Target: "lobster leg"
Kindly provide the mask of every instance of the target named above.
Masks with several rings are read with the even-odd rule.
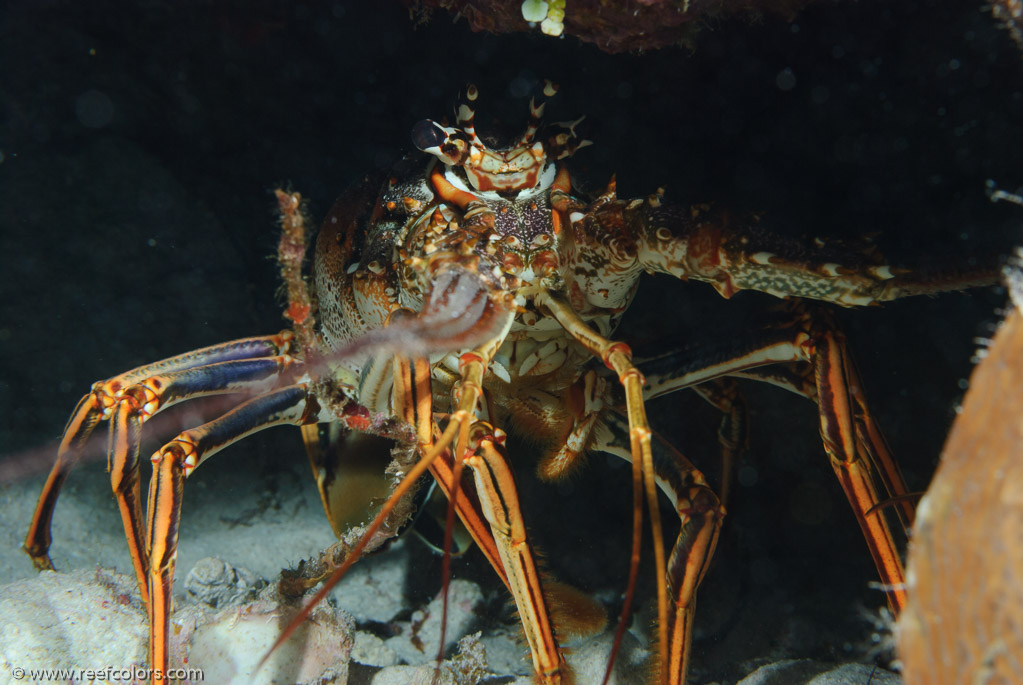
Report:
[[[184,481],[200,463],[225,447],[255,432],[276,425],[302,425],[316,421],[317,404],[310,400],[306,386],[301,384],[278,389],[247,401],[221,417],[200,427],[183,432],[153,455],[154,468],[149,490],[147,513],[148,545],[151,562],[148,575],[150,632],[150,666],[165,672],[168,666],[168,638],[167,631],[175,566]]]
[[[568,670],[553,634],[549,611],[532,555],[527,543],[514,483],[504,458],[491,446],[495,438],[490,430],[481,439],[473,440],[470,436],[481,431],[471,427],[484,425],[472,419],[482,393],[482,379],[488,365],[500,344],[498,339],[462,356],[460,380],[456,388],[456,408],[442,434],[434,440],[432,418],[428,423],[422,419],[432,412],[429,364],[417,358],[411,365],[400,359],[395,364],[396,385],[394,414],[413,418],[424,455],[392,494],[344,563],[338,567],[306,607],[314,606],[343,575],[361,553],[362,549],[393,505],[426,469],[430,470],[452,502],[454,507],[515,599],[530,646],[536,672],[545,684],[554,685],[561,683]],[[476,477],[478,500],[465,493],[461,485],[462,455],[470,454],[470,443],[478,443],[482,456],[471,455],[468,462]],[[281,643],[305,617],[305,610],[292,620],[275,645]]]
[[[671,664],[684,661],[691,635],[690,623],[695,603],[695,592],[713,552],[724,511],[725,498],[737,461],[746,444],[747,421],[745,404],[734,381],[723,377],[692,388],[707,402],[723,413],[718,433],[721,451],[723,485],[720,505],[698,470],[679,453],[661,440],[662,446],[671,454],[661,459],[658,451],[654,451],[654,466],[658,485],[675,505],[680,516],[682,529],[668,564],[667,573],[676,609],[671,617],[672,635]],[[579,415],[567,423],[573,426],[568,438],[559,441],[559,449],[541,462],[538,472],[545,479],[562,478],[576,467],[584,450],[590,448],[609,452],[633,462],[631,450],[617,446],[627,444],[628,430],[622,427],[617,416],[607,417],[609,428],[618,432],[611,442],[606,430],[594,430],[606,413],[602,410],[610,403],[602,380],[590,371],[577,383]],[[537,413],[542,412],[546,407],[538,401],[530,409]],[[569,449],[574,437],[579,444],[575,449]]]
[[[689,351],[683,360],[676,353],[650,361],[642,366],[650,379],[647,391],[649,397],[692,386],[720,376],[744,376],[777,384],[816,400],[819,406],[822,439],[833,468],[846,494],[869,547],[892,608],[897,613],[905,605],[904,573],[897,547],[888,523],[878,506],[881,501],[881,486],[889,490],[886,494],[897,498],[906,495],[905,484],[866,406],[858,377],[846,351],[843,337],[824,316],[815,321],[807,311],[792,327],[768,331],[760,341],[733,344],[730,348]],[[792,363],[808,364],[812,377],[790,373]],[[781,372],[757,369],[768,364],[783,364]]]
[[[433,446],[433,426],[431,372],[429,361],[424,358],[417,358],[410,363],[398,356],[395,360],[395,389],[394,414],[405,417],[415,427],[419,444],[427,450]],[[429,465],[430,472],[448,499],[452,502],[455,511],[477,545],[484,554],[505,585],[510,588],[509,581],[501,563],[498,551],[477,500],[466,493],[460,482],[455,482],[453,478],[453,462],[448,451]],[[406,389],[399,381],[399,377],[411,386]]]
[[[462,508],[459,502],[468,499],[459,484],[461,466],[470,445],[470,432],[476,407],[482,395],[482,380],[490,362],[503,340],[502,335],[461,356],[460,382],[456,390],[456,408],[440,436],[434,439],[432,419],[429,427],[430,442],[421,448],[422,456],[395,489],[342,564],[335,569],[319,590],[285,628],[261,663],[301,625],[316,604],[320,602],[356,561],[396,504],[428,469],[433,470],[442,488],[454,498],[456,510],[471,514],[464,517],[469,528],[473,530],[472,520],[480,520],[478,514],[470,508]],[[516,597],[529,595],[529,604],[518,607],[525,620],[534,615],[544,617],[533,624],[540,628],[526,631],[538,637],[536,643],[538,651],[534,651],[534,661],[542,671],[545,684],[558,685],[566,671],[550,625],[549,611],[537,580],[524,586],[518,579],[510,582],[499,544],[495,544],[493,532],[487,531],[479,537],[490,542],[482,547],[494,567]],[[497,498],[484,499],[480,506],[484,510],[497,504],[513,516],[519,516],[517,496],[500,485],[506,479],[502,476],[494,480],[499,481]],[[417,413],[421,414],[429,406],[424,398],[428,395],[428,365],[417,359],[414,363]],[[427,429],[420,415],[415,422],[421,432]],[[455,454],[450,465],[445,463],[453,444]],[[167,480],[173,482],[176,478],[172,469]],[[407,399],[411,394],[403,390],[399,395]],[[399,407],[397,413],[402,416],[406,411]],[[171,526],[166,525],[168,532],[173,532]]]
[[[430,471],[444,493],[449,499],[454,498],[456,512],[475,542],[510,592],[512,588],[493,535],[487,522],[485,514],[476,498],[468,495],[459,483],[457,487],[458,492],[457,497],[452,491],[454,464],[449,454],[442,454],[430,467]]]
[[[150,377],[124,390],[110,421],[108,458],[111,481],[122,519],[142,597],[148,602],[146,575],[149,569],[148,548],[141,529],[141,510],[139,488],[139,453],[142,425],[146,420],[168,406],[184,400],[216,394],[244,391],[256,391],[268,381],[279,377],[294,361],[285,355],[264,358],[222,362]]]
[[[748,430],[748,417],[745,402],[734,381],[726,377],[690,388],[722,413],[722,418],[718,433],[718,440],[721,447],[721,486],[719,497],[722,505],[727,506],[732,485],[734,481],[736,466],[747,446]]]
[[[913,501],[907,490],[903,477],[882,433],[867,405],[859,377],[851,358],[847,358],[847,371],[850,375],[849,391],[855,405],[854,416],[858,447],[876,471],[888,496],[897,506],[896,510],[907,538],[913,524],[915,512]],[[818,403],[817,390],[813,365],[805,362],[791,362],[744,369],[730,375],[766,383],[782,388]],[[706,385],[698,385],[691,388],[699,392]]]
[[[495,431],[482,421],[474,424],[477,449],[465,462],[473,471],[477,492],[496,544],[532,655],[534,669],[541,683],[562,683],[567,667],[554,636],[552,624],[539,573],[529,544],[513,477],[505,456],[499,447],[504,437],[495,435]]]
[[[565,478],[581,463],[605,407],[606,383],[592,370],[588,370],[567,392],[567,404],[570,409],[570,420],[566,421],[562,434],[557,436],[553,451],[541,459],[537,467],[537,474],[543,480],[555,480]],[[546,416],[551,423],[563,423],[558,421],[561,405],[558,400],[548,395],[535,394],[530,409],[538,415]]]
[[[465,462],[474,474],[475,486],[473,495],[468,497],[465,492],[450,496],[457,505],[457,511],[473,537],[511,593],[516,603],[531,652],[535,671],[545,683],[563,682],[568,671],[554,634],[555,627],[559,630],[585,632],[604,620],[602,612],[587,613],[576,599],[572,602],[573,610],[569,615],[550,616],[551,595],[557,595],[563,600],[572,595],[572,590],[559,584],[543,583],[527,538],[513,476],[509,467],[504,449],[504,435],[483,421],[476,421],[471,428],[470,441],[475,447],[474,453],[468,456]],[[444,491],[449,494],[454,478],[454,463],[449,453],[434,460],[430,469]],[[593,412],[582,420],[587,427],[596,422],[599,413]]]
[[[554,636],[550,614],[532,552],[527,541],[514,481],[505,459],[493,445],[498,440],[483,422],[467,420],[482,395],[482,377],[500,344],[494,344],[480,351],[464,354],[461,359],[461,379],[454,389],[458,407],[444,434],[449,434],[456,415],[467,414],[459,420],[458,433],[450,474],[438,479],[457,510],[463,497],[460,486],[463,461],[473,470],[480,507],[489,525],[481,547],[490,559],[491,545],[496,547],[498,561],[490,561],[511,591],[529,644],[535,672],[544,685],[559,685],[567,674],[567,667]],[[446,465],[443,459],[431,460],[435,474]],[[444,445],[442,436],[431,452]],[[475,444],[478,449],[470,451],[470,442]]]
[[[680,518],[680,530],[667,565],[666,582],[671,591],[673,609],[669,616],[670,644],[668,668],[666,679],[672,685],[684,685],[692,636],[692,623],[695,613],[696,593],[713,557],[725,512],[724,506],[707,483],[702,473],[679,452],[665,444],[666,449],[653,451],[653,469],[658,487],[673,505]],[[624,446],[630,442],[630,428],[616,413],[608,415],[609,440],[595,444],[594,448],[631,461],[635,460],[633,452]],[[745,443],[745,438],[734,433],[735,443],[741,445]]]
[[[849,376],[849,391],[855,405],[854,415],[858,446],[877,472],[885,491],[894,503],[903,528],[907,536],[912,528],[915,516],[914,502],[909,494],[900,470],[881,431],[868,408],[859,377],[852,359],[847,357],[847,372]],[[813,366],[805,362],[744,370],[734,376],[768,383],[791,391],[817,403],[817,392]]]
[[[87,449],[92,432],[100,421],[111,418],[118,412],[125,391],[149,379],[221,362],[264,358],[287,354],[292,335],[285,332],[277,335],[237,340],[180,355],[134,369],[94,385],[90,392],[82,398],[66,425],[55,462],[40,495],[24,545],[36,568],[41,570],[53,568],[48,552],[51,542],[50,530],[53,514],[61,488],[73,466]],[[138,535],[127,531],[127,524],[131,512],[138,512],[137,470],[132,476],[131,458],[111,456],[110,463],[112,485],[125,523],[136,572],[144,566],[145,554]]]
[[[104,412],[100,393],[95,388],[81,399],[65,427],[57,458],[41,491],[23,547],[30,557],[37,570],[54,570],[48,553],[51,543],[51,524],[58,497],[68,475],[80,457],[96,425],[102,420]]]
[[[465,492],[460,479],[455,478],[456,466],[449,450],[430,463],[429,470],[450,503],[445,528],[444,554],[450,550],[450,535],[454,525],[453,514],[457,515],[504,584],[514,596],[514,588],[506,572],[500,549],[495,541],[492,523],[488,526],[481,501]],[[393,413],[404,418],[411,425],[416,426],[417,440],[422,447],[428,449],[433,445],[432,399],[433,395],[431,380],[432,373],[428,359],[420,358],[410,361],[400,356],[394,358],[394,380]],[[446,584],[449,573],[448,561],[446,556],[444,574]]]
[[[666,563],[660,523],[651,445],[651,432],[645,411],[643,393],[644,377],[631,361],[631,352],[626,344],[614,342],[598,334],[574,311],[569,303],[548,291],[541,291],[534,298],[535,304],[542,310],[547,310],[576,341],[616,373],[625,391],[633,466],[635,507],[633,523],[633,547],[630,565],[629,604],[639,561],[639,546],[642,522],[640,501],[644,490],[651,520],[657,577],[666,577]],[[658,667],[662,678],[676,669],[669,669],[669,659],[675,660],[676,647],[680,652],[676,659],[684,664],[688,648],[685,640],[677,641],[673,638],[669,649],[668,587],[658,582],[658,622],[659,632]]]
[[[886,441],[866,403],[863,386],[854,362],[847,353],[846,358],[846,370],[850,395],[856,407],[854,414],[859,444],[868,458],[878,472],[886,491],[898,504],[897,512],[900,516],[903,528],[907,536],[915,521],[915,502],[908,493],[908,489],[897,463],[891,453]]]
[[[903,565],[886,518],[877,507],[881,500],[876,484],[875,471],[869,461],[861,458],[857,446],[857,434],[854,415],[854,400],[849,390],[855,376],[852,372],[844,342],[836,331],[828,331],[818,341],[813,352],[813,362],[818,394],[821,422],[821,434],[833,468],[854,511],[877,567],[890,604],[897,615],[905,605],[906,597]]]

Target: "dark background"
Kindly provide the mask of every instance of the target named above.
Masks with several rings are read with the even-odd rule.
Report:
[[[592,145],[571,161],[575,181],[596,192],[616,173],[620,195],[640,197],[663,185],[669,202],[705,202],[762,213],[765,227],[790,235],[844,237],[872,234],[897,264],[962,263],[1004,255],[1018,240],[1022,209],[984,197],[988,178],[1010,191],[1023,184],[1023,70],[1018,50],[977,2],[815,3],[794,17],[746,16],[702,25],[692,48],[669,48],[641,55],[607,55],[570,37],[474,34],[448,14],[414,16],[398,3],[278,3],[240,2],[9,2],[0,13],[0,255],[0,451],[21,473],[46,470],[67,414],[92,382],[139,364],[210,343],[284,328],[273,252],[277,235],[271,190],[280,183],[301,191],[319,217],[346,186],[410,153],[409,131],[418,119],[448,115],[456,92],[469,81],[480,86],[477,130],[521,130],[529,89],[544,77],[562,85],[547,118],[566,121],[586,113]],[[871,563],[821,449],[812,406],[778,390],[749,387],[753,445],[702,603],[696,672],[715,677],[781,642],[799,656],[847,658],[860,652],[850,644],[872,631],[857,615],[857,607],[880,605]],[[914,490],[926,486],[971,367],[977,337],[989,337],[1005,294],[995,289],[840,312],[872,403]],[[596,456],[584,475],[558,487],[526,488],[526,516],[556,572],[591,590],[605,590],[623,583],[628,538],[614,528],[628,517],[628,470]],[[621,334],[640,351],[656,351],[704,336],[740,335],[773,298],[745,293],[726,303],[710,287],[658,278],[645,282]],[[654,424],[711,473],[715,416],[693,398],[667,398],[650,409]],[[277,430],[251,440],[248,450],[279,464],[283,448],[305,469],[297,434]],[[203,469],[229,493],[233,454],[230,450]],[[759,646],[720,656],[728,640]],[[521,446],[523,481],[528,481],[532,459]],[[739,607],[757,607],[747,620]]]

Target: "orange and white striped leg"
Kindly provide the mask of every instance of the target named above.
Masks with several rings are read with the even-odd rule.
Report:
[[[718,432],[718,441],[721,447],[721,480],[719,498],[722,505],[727,506],[734,481],[736,468],[748,445],[748,414],[745,402],[734,379],[720,378],[690,388],[722,413],[722,417]]]
[[[571,682],[571,675],[554,635],[554,631],[539,572],[529,543],[513,476],[502,448],[504,436],[484,422],[477,422],[473,427],[473,439],[476,449],[466,460],[474,476],[477,494],[497,547],[530,649],[535,673],[543,685],[566,685]]]
[[[204,461],[225,447],[255,432],[277,425],[302,425],[315,422],[318,406],[310,397],[306,385],[300,384],[275,390],[245,402],[221,417],[200,427],[183,432],[156,452],[152,458],[154,468],[148,493],[147,524],[150,565],[148,574],[150,633],[150,667],[166,672],[168,665],[168,629],[184,484],[185,479]]]
[[[643,368],[650,380],[646,397],[654,397],[724,376],[746,377],[780,386],[817,401],[823,443],[833,469],[845,493],[863,533],[893,611],[898,613],[905,604],[904,572],[899,551],[881,503],[889,497],[900,503],[903,521],[911,520],[910,506],[904,481],[867,406],[860,381],[847,352],[844,339],[827,316],[804,307],[792,326],[768,329],[762,335],[740,343],[731,343],[727,349],[711,347],[701,350],[668,354],[644,364]]]
[[[668,625],[670,638],[668,665],[660,674],[663,681],[676,685],[683,685],[686,678],[697,592],[712,559],[726,511],[718,496],[711,489],[702,473],[680,452],[661,442],[653,452],[653,467],[657,486],[674,507],[680,519],[680,530],[668,561],[665,579],[670,592],[671,604]],[[606,441],[596,443],[593,448],[632,461],[635,457],[629,446],[631,427],[618,413],[607,415],[608,432],[602,434]],[[736,442],[743,444],[740,436]]]
[[[644,377],[631,361],[631,352],[627,345],[609,340],[596,332],[575,312],[567,301],[548,291],[542,291],[533,298],[536,305],[553,316],[572,337],[595,357],[601,360],[616,373],[625,393],[633,468],[635,505],[633,524],[633,545],[626,605],[630,603],[639,561],[639,546],[642,522],[642,505],[640,501],[644,493],[649,512],[654,543],[655,567],[658,579],[666,577],[666,563],[656,491],[657,489],[651,447],[651,432],[645,410],[643,394]],[[662,680],[669,675],[669,632],[668,588],[665,583],[658,583],[658,671]]]
[[[915,516],[915,502],[907,487],[900,469],[866,401],[862,383],[851,359],[847,353],[847,380],[857,438],[857,445],[862,457],[870,464],[880,482],[881,488],[895,507],[904,535],[908,538]],[[768,383],[788,390],[818,404],[817,385],[813,365],[809,363],[795,362],[745,370],[735,376]]]
[[[491,562],[497,572],[503,577],[513,596],[530,649],[536,675],[542,685],[561,685],[570,682],[570,675],[555,638],[548,608],[532,553],[526,540],[520,505],[511,472],[504,459],[494,447],[494,431],[470,415],[482,394],[483,375],[499,345],[494,345],[483,351],[463,354],[460,365],[461,379],[455,386],[454,393],[458,408],[443,435],[432,448],[431,452],[442,446],[456,416],[461,414],[450,475],[438,480],[452,499],[452,507],[457,510],[464,495],[456,484],[461,484],[461,470],[464,463],[470,464],[476,479],[476,496],[482,513],[489,525],[483,547],[485,553],[490,544],[496,546],[499,563]],[[447,463],[442,459],[432,460],[435,472]],[[471,397],[471,405],[466,402],[466,397]]]
[[[433,447],[435,425],[433,420],[431,370],[428,360],[422,357],[410,361],[398,356],[395,360],[395,391],[393,405],[394,414],[403,417],[416,427],[417,440],[421,449],[429,450]],[[455,511],[476,543],[507,587],[509,583],[492,535],[477,500],[466,493],[461,483],[453,480],[454,459],[448,449],[430,464],[429,470],[443,492],[453,504]],[[399,386],[409,382],[409,388]]]
[[[812,354],[821,422],[821,435],[833,469],[849,501],[866,540],[890,604],[896,615],[904,608],[906,602],[905,577],[902,560],[884,512],[878,506],[883,498],[877,486],[877,472],[868,459],[863,459],[859,449],[857,423],[854,415],[856,401],[849,389],[856,374],[851,368],[844,342],[835,331],[828,331],[818,338]]]
[[[38,569],[53,569],[48,553],[51,542],[51,521],[61,488],[73,466],[87,449],[94,429],[103,420],[111,420],[108,446],[108,464],[112,487],[123,521],[131,555],[143,598],[148,598],[145,577],[149,563],[141,529],[141,512],[138,476],[138,441],[142,423],[167,405],[193,397],[239,391],[257,385],[273,374],[279,373],[290,363],[287,354],[293,335],[285,332],[277,335],[236,340],[183,354],[137,368],[93,385],[90,393],[83,397],[66,425],[55,463],[40,495],[24,547]]]
[[[449,417],[443,432],[435,438],[432,420],[427,424],[424,416],[429,410],[429,365],[422,360],[414,360],[415,395],[403,390],[405,398],[413,397],[417,407],[416,426],[421,441],[427,434],[432,442],[419,445],[420,459],[406,474],[374,518],[366,527],[363,536],[301,611],[296,614],[261,660],[260,665],[282,644],[288,639],[308,616],[312,610],[344,576],[361,555],[395,507],[427,470],[433,471],[438,482],[448,495],[455,497],[456,509],[467,514],[464,519],[472,532],[471,520],[481,521],[481,516],[460,503],[465,497],[460,485],[460,471],[464,456],[469,445],[469,429],[475,418],[476,407],[482,396],[482,381],[491,360],[503,341],[503,335],[484,344],[473,351],[462,355],[456,407]],[[492,534],[478,530],[474,534],[478,541],[490,539],[489,550],[485,543],[482,547],[503,580],[508,583]],[[398,407],[399,416],[405,414],[404,408]]]

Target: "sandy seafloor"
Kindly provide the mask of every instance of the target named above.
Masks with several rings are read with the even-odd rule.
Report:
[[[546,76],[563,87],[547,114],[556,121],[587,114],[595,143],[571,161],[579,185],[595,191],[616,172],[621,196],[643,196],[664,185],[668,202],[710,202],[763,214],[763,226],[792,235],[843,237],[872,233],[897,264],[962,263],[1008,252],[1022,225],[1019,207],[990,204],[983,193],[987,178],[1010,190],[1023,184],[1023,70],[1017,50],[976,3],[817,3],[796,16],[707,22],[694,46],[637,55],[606,55],[573,39],[474,34],[444,14],[416,26],[397,4],[101,3],[86,10],[61,2],[12,2],[0,11],[0,107],[0,254],[0,469],[0,585],[35,577],[20,545],[65,420],[90,383],[136,365],[215,342],[281,329],[271,188],[283,182],[302,192],[320,217],[344,187],[410,151],[409,130],[418,119],[445,115],[459,87],[472,80],[481,88],[479,128],[498,118],[517,131],[526,110],[524,88]],[[778,390],[744,385],[751,409],[751,441],[714,564],[700,593],[691,683],[736,683],[762,665],[789,659],[873,664],[878,628],[868,619],[883,603],[868,555],[820,447],[813,407]],[[913,490],[926,487],[980,338],[988,336],[1005,293],[994,289],[839,312],[874,408]],[[275,428],[228,449],[197,471],[186,485],[176,588],[199,559],[214,556],[267,580],[332,542],[296,431]],[[629,469],[598,454],[572,481],[552,487],[534,482],[532,447],[512,439],[526,520],[552,572],[618,609],[628,566]],[[657,278],[644,283],[620,335],[646,354],[699,339],[749,334],[754,316],[775,302],[752,293],[724,302],[709,287]],[[57,507],[52,554],[58,570],[131,569],[101,454],[75,470]],[[373,561],[406,572],[372,571],[403,589],[395,622],[363,621],[362,631],[387,638],[438,592],[440,560],[411,537]],[[714,414],[691,397],[659,399],[650,409],[652,423],[713,476]],[[479,555],[472,553],[454,563],[454,577],[480,584],[482,599],[469,628],[491,636],[516,632],[502,590]],[[646,564],[640,589],[644,611],[634,629],[646,633],[653,572]],[[493,658],[491,683],[507,683],[523,662]],[[803,683],[811,677],[792,669],[762,683]],[[369,682],[377,668],[355,667],[350,682]],[[196,419],[186,410],[177,415],[182,426]]]

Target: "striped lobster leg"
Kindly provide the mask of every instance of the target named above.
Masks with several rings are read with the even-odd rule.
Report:
[[[142,424],[162,409],[184,400],[202,396],[250,391],[282,373],[293,362],[288,355],[292,334],[285,332],[277,335],[237,340],[183,354],[134,369],[93,385],[91,391],[81,399],[66,426],[58,451],[58,456],[40,495],[24,545],[37,569],[53,569],[48,553],[51,542],[50,526],[60,490],[74,464],[89,449],[92,433],[101,421],[109,420],[108,467],[113,491],[119,507],[133,564],[143,598],[148,601],[147,575],[149,568],[148,548],[141,527],[141,505],[139,489],[139,441]]]
[[[848,499],[866,540],[892,608],[897,613],[905,604],[904,573],[900,555],[888,522],[878,504],[890,498],[900,502],[903,523],[908,524],[912,514],[904,481],[867,406],[857,372],[849,357],[843,336],[822,311],[804,308],[791,326],[771,329],[754,339],[666,355],[646,361],[641,367],[648,380],[645,397],[651,398],[725,376],[743,377],[778,385],[817,402],[822,438],[833,469]]]

